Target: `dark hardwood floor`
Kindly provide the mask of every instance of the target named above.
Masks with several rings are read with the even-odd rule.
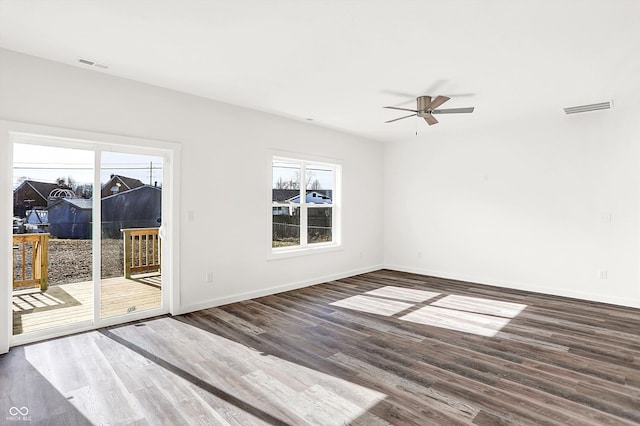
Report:
[[[32,424],[252,424],[331,425],[542,424],[574,425],[640,424],[640,310],[384,270],[306,288],[174,317],[162,317],[15,348],[0,358],[0,423],[23,416],[10,408],[27,409]]]

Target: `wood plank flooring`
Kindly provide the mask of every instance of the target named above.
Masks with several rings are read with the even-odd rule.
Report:
[[[91,321],[93,317],[93,281],[80,282],[50,286],[44,293],[35,288],[14,291],[12,296],[13,314],[13,334],[16,335],[82,321]],[[126,314],[133,305],[135,311],[139,311],[161,307],[161,276],[157,273],[137,275],[131,279],[120,277],[102,279],[100,284],[101,294],[101,318],[107,318]]]
[[[10,407],[27,407],[33,424],[158,424],[423,425],[477,424],[482,425],[628,425],[640,423],[640,310],[384,270],[306,288],[174,317],[166,316],[15,348],[0,358],[0,411],[8,412]]]

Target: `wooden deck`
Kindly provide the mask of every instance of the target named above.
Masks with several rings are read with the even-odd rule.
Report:
[[[43,292],[36,288],[13,291],[13,334],[15,335],[82,321],[91,321],[93,317],[93,281],[88,281],[51,286]],[[130,279],[122,277],[103,279],[101,283],[101,318],[105,318],[127,314],[132,311],[140,311],[161,307],[161,274],[154,273],[135,276]]]

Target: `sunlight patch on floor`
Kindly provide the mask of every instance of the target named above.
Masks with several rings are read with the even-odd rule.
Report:
[[[399,318],[401,320],[489,337],[493,337],[514,318],[528,306],[524,304],[458,295],[448,295],[431,302],[427,301],[441,295],[440,293],[393,286],[386,286],[377,289],[330,303],[330,305],[385,316],[391,316],[403,313]]]
[[[385,394],[320,371],[253,348],[172,318],[162,318],[115,328],[103,332],[91,332],[59,339],[45,345],[37,344],[25,346],[25,358],[93,424],[126,423],[146,420],[153,424],[154,420],[144,408],[148,403],[146,395],[167,400],[171,407],[194,421],[205,412],[208,418],[231,417],[241,422],[253,423],[264,414],[288,423],[322,425],[349,424],[363,419],[382,424],[386,422],[367,411],[385,398]],[[51,343],[57,346],[55,360],[50,355]],[[143,388],[144,392],[130,391]]]
[[[376,297],[372,297],[363,295],[358,295],[330,303],[330,305],[341,307],[354,310],[386,316],[390,316],[410,308],[414,305],[413,304],[389,299],[384,299]]]
[[[510,318],[499,317],[431,306],[426,306],[401,317],[400,320],[423,324],[431,326],[437,327],[474,334],[482,336],[492,337],[506,325],[510,322]]]
[[[410,302],[423,302],[440,295],[440,293],[414,289],[394,286],[385,286],[365,293],[363,294],[374,296],[395,299]]]
[[[528,306],[523,304],[472,297],[456,295],[449,295],[431,304],[433,306],[458,310],[482,314],[492,315],[509,318],[514,318],[523,310]]]

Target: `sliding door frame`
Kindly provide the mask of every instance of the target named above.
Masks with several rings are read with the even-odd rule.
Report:
[[[178,197],[180,170],[180,157],[181,145],[175,142],[154,140],[22,123],[0,120],[0,160],[4,173],[0,173],[0,263],[0,271],[6,271],[0,278],[0,353],[5,353],[13,346],[150,317],[168,313],[179,314],[179,212]],[[12,289],[13,271],[11,247],[12,243],[11,220],[13,213],[12,183],[13,179],[13,143],[29,143],[40,144],[47,145],[87,150],[94,152],[94,181],[99,182],[101,155],[103,151],[113,151],[161,156],[164,162],[162,201],[163,208],[162,219],[163,242],[162,247],[163,266],[162,271],[162,308],[103,319],[100,316],[99,301],[100,281],[100,238],[93,240],[94,320],[16,336],[12,335]],[[100,197],[93,197],[93,235],[100,236],[101,210]],[[99,194],[100,188],[94,188],[94,194]]]

